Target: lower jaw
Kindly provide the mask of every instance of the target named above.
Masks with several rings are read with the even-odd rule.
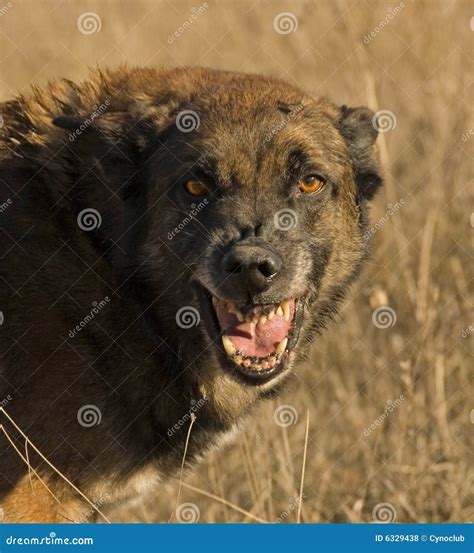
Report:
[[[226,371],[231,373],[240,380],[248,384],[261,385],[274,380],[279,375],[284,373],[288,369],[289,361],[289,351],[282,354],[275,365],[266,369],[262,369],[256,370],[241,364],[237,364],[225,354],[227,353],[221,351],[221,356],[223,358],[223,364]]]

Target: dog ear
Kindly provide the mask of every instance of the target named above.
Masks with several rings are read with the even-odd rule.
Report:
[[[133,176],[137,174],[141,159],[153,135],[155,127],[148,114],[123,111],[107,111],[107,112],[85,116],[75,114],[58,116],[52,120],[54,125],[69,132],[65,143],[66,147],[73,152],[73,159],[88,169],[88,173],[92,173],[108,183],[111,189],[119,191],[124,200],[131,193],[137,193],[141,190]]]
[[[110,149],[113,145],[118,146],[122,143],[126,143],[137,142],[138,147],[143,140],[143,136],[144,120],[139,117],[133,117],[129,112],[110,112],[112,113],[94,114],[87,116],[82,116],[78,115],[68,116],[65,115],[54,118],[52,122],[56,126],[69,131],[69,142],[72,143],[76,142],[80,151],[84,153],[95,153],[96,155],[104,148]]]
[[[352,108],[345,106],[341,106],[340,113],[339,128],[346,141],[354,169],[358,191],[361,197],[368,200],[372,199],[382,182],[376,151],[375,144],[378,132],[375,122],[375,114],[367,108],[363,107]]]

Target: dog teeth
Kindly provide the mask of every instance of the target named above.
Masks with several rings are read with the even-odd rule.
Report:
[[[288,338],[284,338],[284,339],[280,341],[280,342],[277,346],[275,352],[280,355],[284,353],[288,343]]]
[[[275,314],[275,310],[273,308],[267,315],[268,320],[272,320],[274,318]]]
[[[283,316],[285,321],[289,321],[290,319],[290,306],[288,301],[284,301],[281,305],[283,310]]]
[[[277,316],[283,317],[284,313],[282,307],[280,306],[278,307],[276,312]]]
[[[267,316],[262,315],[259,319],[258,324],[261,325],[265,325],[265,324],[267,321]]]
[[[229,356],[233,356],[237,351],[237,349],[230,339],[227,335],[223,335],[222,338],[222,343],[224,348],[226,352]]]
[[[267,360],[269,367],[274,367],[277,361],[275,356],[270,356]]]

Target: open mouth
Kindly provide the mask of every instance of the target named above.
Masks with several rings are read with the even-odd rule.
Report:
[[[296,343],[298,336],[301,299],[289,299],[278,304],[252,305],[239,307],[235,303],[222,300],[212,295],[212,304],[214,308],[215,318],[221,338],[222,351],[226,358],[228,367],[248,381],[262,383],[270,380],[283,371],[287,365],[290,351]]]

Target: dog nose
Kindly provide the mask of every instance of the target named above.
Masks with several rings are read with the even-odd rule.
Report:
[[[280,256],[268,245],[260,245],[252,243],[237,243],[231,249],[223,258],[221,264],[226,277],[234,284],[238,284],[240,288],[246,289],[247,293],[252,296],[262,292],[268,288],[276,276],[280,273],[283,264]]]

